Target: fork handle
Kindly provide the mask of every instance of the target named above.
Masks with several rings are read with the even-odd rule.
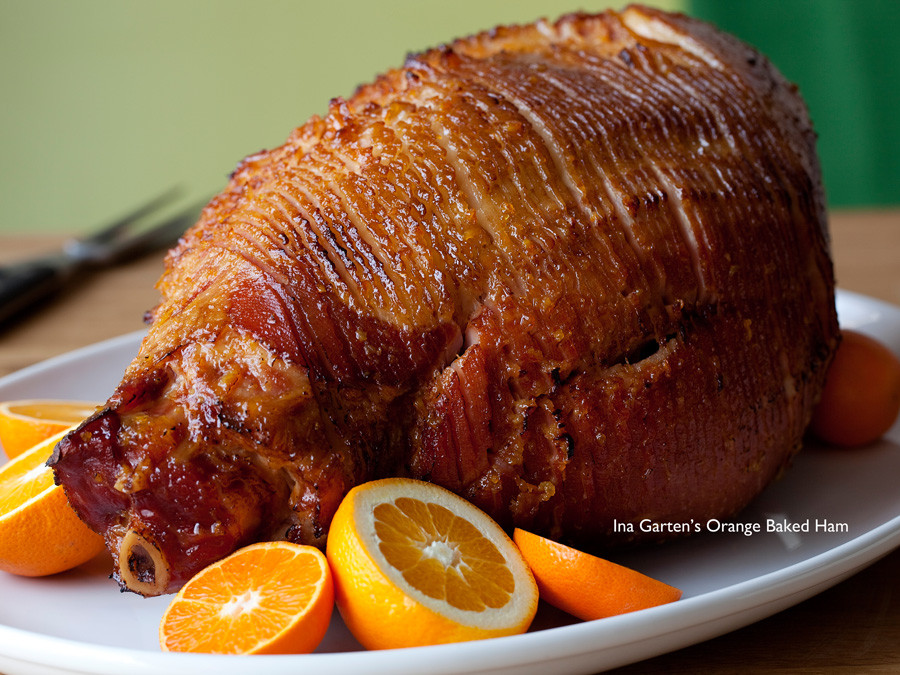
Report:
[[[63,259],[46,259],[0,267],[0,323],[6,322],[33,304],[45,299],[62,288],[71,271],[71,265]]]

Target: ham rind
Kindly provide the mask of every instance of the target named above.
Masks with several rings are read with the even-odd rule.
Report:
[[[174,591],[201,568],[249,541],[278,538],[322,545],[338,502],[353,485],[376,477],[407,475],[444,485],[482,507],[505,527],[520,526],[591,550],[657,537],[627,523],[679,523],[734,516],[787,466],[801,441],[838,337],[824,200],[811,123],[798,93],[761,54],[711,27],[683,16],[636,8],[497,29],[416,55],[294,131],[282,147],[246,158],[168,258],[148,336],[106,406],[61,442],[50,463],[79,515],[106,538],[122,586],[149,595]]]

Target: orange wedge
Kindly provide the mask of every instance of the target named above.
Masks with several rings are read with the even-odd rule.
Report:
[[[55,485],[52,469],[44,465],[57,443],[68,431],[64,431],[38,444],[0,468],[0,570],[24,576],[43,576],[70,569],[92,558],[103,549],[103,539],[80,520],[70,506],[62,487]]]
[[[306,653],[313,651],[323,638],[328,628],[334,604],[332,576],[324,553],[313,547],[278,541],[250,545],[203,569],[182,588],[171,602],[160,623],[159,640],[164,651],[234,654],[273,654]]]
[[[538,593],[534,580],[517,548],[499,526],[482,511],[456,495],[433,484],[400,478],[368,482],[352,489],[339,506],[328,532],[327,555],[335,577],[335,599],[344,622],[360,643],[371,650],[473,640],[522,633],[528,629],[537,609]]]
[[[514,540],[532,570],[540,591],[541,598],[550,604],[582,620],[592,620],[630,612],[676,601],[683,595],[680,590],[636,571],[517,528],[513,534]]]
[[[98,405],[93,403],[36,399],[9,401],[0,403],[0,444],[9,459],[13,458],[40,442],[80,422],[92,414]]]

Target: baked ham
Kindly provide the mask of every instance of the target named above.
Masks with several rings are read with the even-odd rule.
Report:
[[[61,442],[50,462],[78,514],[105,537],[123,586],[147,595],[174,591],[201,568],[251,540],[278,538],[321,545],[338,502],[351,486],[376,477],[406,475],[443,485],[471,500],[507,527],[515,525],[592,549],[625,543],[612,524],[732,517],[765,487],[797,451],[838,337],[825,208],[813,130],[798,92],[755,50],[697,20],[639,7],[624,10],[500,28],[416,55],[294,131],[283,146],[246,158],[168,258],[148,336],[106,406]]]

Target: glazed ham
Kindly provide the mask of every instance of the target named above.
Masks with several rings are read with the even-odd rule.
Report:
[[[168,258],[148,336],[106,406],[61,443],[51,462],[77,513],[105,537],[123,586],[147,595],[173,591],[204,566],[251,540],[278,538],[321,545],[341,496],[362,480],[403,474],[439,483],[466,497],[508,527],[515,525],[591,548],[623,543],[612,522],[670,522],[733,516],[765,487],[797,451],[838,337],[821,181],[810,122],[798,94],[758,52],[709,26],[681,16],[632,6],[627,10],[498,29],[422,53],[295,130],[282,147],[247,158]]]

